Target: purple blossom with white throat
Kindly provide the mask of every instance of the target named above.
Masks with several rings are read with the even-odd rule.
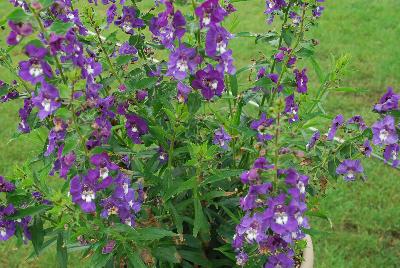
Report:
[[[360,174],[364,172],[364,170],[360,160],[356,160],[346,159],[337,167],[336,172],[337,174],[342,175],[343,175],[345,181],[354,181],[356,178],[357,174]]]
[[[395,122],[394,118],[393,117],[388,115],[389,116],[387,116],[381,120],[374,123],[371,128],[373,133],[373,138],[372,140],[375,145],[385,145],[394,144],[398,142],[398,135],[396,131]]]

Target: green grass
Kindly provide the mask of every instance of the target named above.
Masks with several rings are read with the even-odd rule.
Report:
[[[324,220],[312,219],[312,224],[320,233],[313,236],[316,256],[315,267],[355,267],[396,267],[400,262],[400,211],[398,207],[400,203],[400,186],[399,173],[375,160],[363,162],[368,176],[367,182],[339,183],[336,188],[329,191],[325,199],[321,201],[321,208],[327,211],[333,223],[333,228]],[[317,57],[321,62],[323,67],[328,67],[331,55],[339,56],[345,54],[351,55],[350,69],[343,81],[344,85],[369,89],[367,94],[338,94],[330,96],[326,104],[330,112],[343,113],[348,116],[355,113],[366,114],[369,121],[375,116],[370,112],[371,105],[385,90],[386,86],[393,85],[399,92],[400,78],[400,53],[397,40],[400,35],[400,25],[397,18],[400,11],[398,0],[337,0],[329,1],[318,28],[309,33],[321,42],[317,50]],[[14,164],[21,163],[29,156],[33,154],[37,146],[30,144],[28,139],[6,144],[17,125],[17,110],[20,103],[8,103],[0,106],[0,114],[2,119],[0,151],[0,174],[10,174]],[[262,32],[274,26],[266,26],[263,13],[264,1],[237,2],[239,23],[233,32],[247,31]],[[54,257],[49,252],[39,259],[25,264],[25,259],[30,251],[16,250],[12,242],[1,245],[2,267],[53,267],[55,262]],[[250,39],[232,40],[232,44],[239,67],[248,64],[247,60],[258,57],[266,48],[262,45],[253,46]],[[9,4],[2,1],[0,14],[9,10]],[[9,76],[5,74],[4,70],[0,69],[0,79],[9,80]]]

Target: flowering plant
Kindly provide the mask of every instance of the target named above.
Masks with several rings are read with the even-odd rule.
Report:
[[[21,242],[31,241],[36,255],[56,243],[58,265],[66,268],[70,252],[81,252],[83,257],[89,257],[92,267],[234,267],[293,267],[300,262],[306,233],[311,233],[308,217],[327,217],[318,207],[318,199],[324,195],[327,185],[340,177],[347,181],[365,178],[360,158],[375,156],[395,167],[399,165],[399,96],[390,88],[374,107],[380,118],[370,127],[359,114],[347,120],[342,115],[332,116],[325,112],[322,102],[331,91],[356,91],[356,89],[339,87],[340,77],[348,60],[345,56],[334,61],[332,70],[322,71],[313,56],[317,42],[304,34],[316,24],[323,11],[322,0],[266,0],[266,14],[269,31],[264,33],[230,32],[235,22],[226,20],[235,13],[234,0],[176,1],[161,0],[156,2],[97,0],[80,1],[66,0],[9,0],[16,8],[0,23],[9,25],[8,48],[0,50],[0,63],[14,75],[14,81],[0,82],[1,102],[23,98],[23,105],[19,111],[21,120],[15,138],[30,132],[43,144],[43,151],[16,170],[13,176],[0,178],[0,240],[7,240],[14,236]],[[246,66],[235,67],[234,52],[229,47],[230,39],[251,38],[265,46],[266,54]],[[303,67],[306,59],[312,64],[317,82],[313,86],[309,80],[309,69]],[[18,48],[26,55],[18,64],[8,53]]]

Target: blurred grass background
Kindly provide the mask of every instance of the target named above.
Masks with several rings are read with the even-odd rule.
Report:
[[[348,53],[351,57],[350,69],[343,81],[343,85],[369,89],[367,94],[338,94],[330,96],[326,104],[331,113],[344,113],[347,117],[355,113],[365,115],[370,123],[374,116],[371,112],[371,106],[385,90],[387,86],[393,86],[398,93],[400,86],[400,50],[398,44],[400,33],[399,19],[400,7],[398,0],[327,0],[326,8],[317,28],[313,29],[309,34],[320,41],[316,55],[322,66],[328,68],[331,55],[339,56]],[[312,225],[321,233],[313,236],[316,258],[314,267],[400,267],[400,181],[398,172],[375,160],[364,161],[368,182],[339,183],[336,188],[330,190],[325,198],[321,203],[321,207],[328,212],[333,224],[333,228],[324,220],[312,219]],[[28,136],[13,142],[8,143],[18,124],[17,112],[21,102],[13,102],[0,105],[0,112],[2,125],[0,129],[0,175],[10,175],[14,165],[21,163],[34,153],[38,145],[32,144]],[[37,259],[25,261],[30,252],[30,246],[25,246],[26,250],[18,250],[12,242],[0,244],[0,267],[54,267],[56,262],[52,250]],[[264,8],[264,1],[247,1],[235,3],[239,22],[234,32],[248,31],[257,32],[264,32],[273,27],[265,23]],[[261,45],[254,46],[251,39],[232,40],[232,44],[238,68],[248,64],[248,60],[259,56],[265,47]],[[0,18],[11,10],[11,5],[5,0],[0,2]],[[11,79],[5,70],[0,68],[0,78],[7,81]],[[3,37],[0,44],[3,47],[8,30],[0,31]],[[70,267],[80,267],[76,259]],[[145,4],[151,4],[153,0],[144,0]]]

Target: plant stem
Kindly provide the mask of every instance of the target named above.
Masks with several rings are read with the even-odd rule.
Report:
[[[281,46],[283,41],[283,36],[284,28],[287,22],[290,8],[290,3],[289,3],[285,11],[284,16],[284,20],[281,27],[281,31],[279,40],[278,45],[278,50]],[[263,108],[266,98],[267,94],[264,93],[261,103],[259,107],[259,115],[260,115],[262,111],[262,106]],[[270,73],[272,74],[274,71],[276,64],[277,61],[275,57],[274,60],[271,66],[271,70]]]
[[[31,7],[31,12],[32,12],[40,28],[46,39],[47,41],[48,39],[48,37],[46,31],[40,18],[37,12],[32,8]],[[59,71],[64,84],[67,85],[67,80],[63,72],[63,70],[57,55],[52,55],[53,59],[54,58],[56,66]]]

